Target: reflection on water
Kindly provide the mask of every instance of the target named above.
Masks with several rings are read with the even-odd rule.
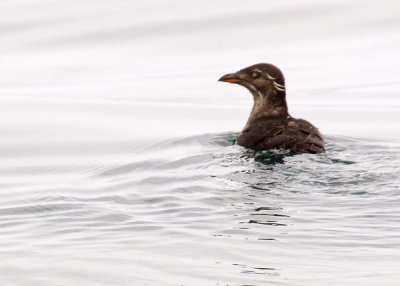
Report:
[[[140,151],[159,156],[158,164],[132,163],[103,171],[99,175],[116,184],[114,189],[130,193],[131,188],[139,187],[140,196],[130,202],[129,213],[134,217],[139,217],[148,227],[140,231],[158,231],[158,237],[181,239],[195,248],[201,243],[210,248],[205,256],[208,261],[216,260],[220,266],[224,265],[224,274],[233,276],[226,281],[235,281],[234,276],[241,274],[237,281],[249,281],[257,284],[263,279],[252,278],[252,274],[279,277],[289,275],[285,271],[289,269],[298,271],[319,266],[311,261],[322,255],[330,258],[323,263],[330,269],[340,262],[344,266],[347,262],[341,253],[351,253],[353,247],[371,247],[370,251],[386,248],[388,243],[393,245],[398,230],[388,232],[387,225],[391,225],[400,218],[391,198],[398,195],[398,186],[394,183],[399,173],[399,147],[386,146],[381,142],[367,142],[363,139],[336,137],[327,137],[327,153],[317,155],[304,154],[300,155],[287,154],[281,151],[260,152],[246,149],[233,144],[236,133],[210,134],[167,141],[144,148]],[[190,145],[193,151],[172,159],[169,154],[178,154],[174,151]],[[167,240],[163,245],[173,251],[176,246]],[[306,255],[310,261],[301,263],[297,260]],[[237,273],[227,267],[229,263],[237,267]],[[380,211],[374,206],[385,205],[385,211]],[[381,159],[383,154],[392,160],[386,161]],[[385,225],[381,223],[382,216],[386,218]],[[321,277],[330,273],[322,270]],[[392,216],[384,215],[391,209]],[[204,258],[200,251],[195,256]],[[287,266],[287,261],[298,265]],[[223,271],[217,268],[208,272]],[[151,228],[155,224],[159,227]]]

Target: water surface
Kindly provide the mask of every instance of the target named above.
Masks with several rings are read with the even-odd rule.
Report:
[[[4,285],[375,285],[397,285],[400,278],[400,210],[400,132],[396,123],[400,117],[399,82],[399,6],[396,1],[336,1],[331,3],[282,1],[278,3],[231,1],[152,1],[144,3],[136,1],[52,1],[37,0],[0,3],[0,62],[0,282]],[[251,96],[241,87],[216,82],[220,76],[258,62],[272,62],[283,69],[287,80],[290,111],[293,116],[306,118],[318,126],[326,137],[327,153],[318,155],[293,155],[278,151],[258,152],[237,146],[234,142],[251,109]]]

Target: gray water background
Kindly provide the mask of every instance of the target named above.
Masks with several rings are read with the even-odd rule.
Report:
[[[20,0],[0,2],[0,285],[344,285],[399,285],[400,277],[400,106],[399,93],[400,55],[400,6],[397,1],[182,1],[71,1]],[[252,98],[244,88],[216,82],[220,76],[258,62],[271,62],[280,67],[286,76],[289,106],[292,116],[309,119],[326,135],[327,154],[290,156],[272,152],[258,153],[232,144],[251,110]]]

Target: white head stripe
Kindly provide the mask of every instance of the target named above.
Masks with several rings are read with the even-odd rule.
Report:
[[[267,76],[268,79],[272,81],[273,84],[275,89],[279,91],[285,91],[285,87],[282,85],[276,82],[274,76],[273,78],[270,74],[262,72],[262,71],[258,69],[254,69],[253,72],[258,72]],[[252,89],[256,90],[254,86],[251,86]]]
[[[268,79],[273,80],[275,80],[275,78],[268,74],[267,75]]]
[[[285,91],[285,89],[282,85],[278,84],[275,82],[273,82],[273,84],[275,88],[276,89],[280,91]]]
[[[279,87],[284,88],[284,86],[279,84],[280,83],[278,83],[274,81],[274,85],[278,86]]]
[[[253,72],[257,72],[263,74],[263,72],[261,70],[257,69],[253,69]]]

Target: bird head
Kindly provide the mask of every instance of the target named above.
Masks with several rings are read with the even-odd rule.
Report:
[[[238,84],[243,86],[247,88],[254,96],[256,98],[260,96],[262,97],[267,96],[270,94],[281,94],[284,98],[285,92],[284,78],[282,72],[278,68],[271,64],[261,63],[243,69],[236,72],[224,75],[218,80],[220,81]]]

